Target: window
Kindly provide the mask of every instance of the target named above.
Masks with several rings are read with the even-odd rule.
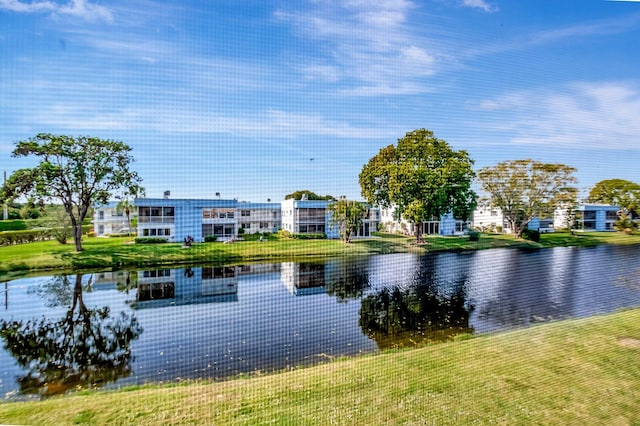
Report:
[[[241,210],[241,216],[244,217],[249,217],[251,212],[249,211],[251,210]]]
[[[206,267],[202,268],[202,279],[230,278],[235,277],[235,267],[231,266],[225,267]]]
[[[246,230],[251,228],[251,223],[241,223],[241,228],[245,229]]]
[[[266,222],[260,222],[260,226],[259,224],[260,229],[265,229],[269,228],[268,223]]]

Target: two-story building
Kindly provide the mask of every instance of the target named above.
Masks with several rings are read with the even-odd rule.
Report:
[[[438,217],[433,217],[419,225],[423,235],[441,235],[445,236],[456,235],[463,235],[470,225],[468,221],[455,218],[451,212]],[[380,208],[380,220],[386,232],[403,233],[409,235],[415,234],[416,229],[414,224],[407,221],[404,217],[400,217],[396,214],[395,207],[389,208]]]
[[[321,200],[297,200],[289,199],[281,202],[282,229],[295,234],[314,233],[323,233],[330,239],[335,239],[340,238],[340,232],[339,227],[333,220],[333,215],[330,209],[330,205],[335,201]],[[377,229],[380,218],[380,212],[378,208],[368,206],[366,214],[357,230],[352,234],[352,238],[363,238],[370,237]]]
[[[580,204],[575,208],[574,219],[574,229],[581,231],[614,231],[615,222],[619,219],[620,206],[616,206],[597,204]],[[554,219],[554,226],[559,229],[568,227],[569,223],[569,213],[566,208],[559,208],[555,210]]]
[[[126,234],[134,232],[135,228],[129,229],[128,219],[123,208],[119,207],[119,201],[111,201],[105,204],[98,204],[94,206],[93,223],[94,232],[95,232],[97,236],[105,236],[117,234]],[[129,220],[133,220],[137,215],[137,211],[135,207],[131,207]]]
[[[330,201],[302,200],[285,200],[281,203],[255,203],[239,202],[235,200],[204,199],[137,198],[135,202],[138,214],[138,237],[161,237],[173,242],[179,242],[190,236],[196,241],[202,241],[208,236],[215,236],[222,240],[230,239],[244,233],[250,234],[260,232],[274,233],[281,229],[297,234],[324,234],[329,238],[339,238],[339,228],[332,220],[332,214],[329,208]],[[358,230],[354,233],[354,237],[369,237],[377,228],[379,220],[379,210],[370,207]]]
[[[203,241],[206,236],[215,236],[221,239],[229,239],[238,235],[241,227],[246,233],[265,232],[277,232],[280,228],[280,203],[241,203],[236,200],[212,199],[180,199],[158,198],[138,198],[134,201],[138,209],[138,236],[143,237],[161,237],[171,241],[184,241],[186,237],[191,237],[196,241]]]

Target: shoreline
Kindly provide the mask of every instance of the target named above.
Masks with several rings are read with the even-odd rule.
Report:
[[[497,423],[526,424],[531,422],[569,424],[633,423],[640,421],[640,413],[635,409],[640,390],[640,373],[636,362],[640,347],[640,308],[586,318],[558,321],[529,328],[475,336],[410,350],[388,351],[374,355],[342,359],[315,366],[225,381],[198,381],[130,386],[113,390],[103,389],[82,390],[37,401],[4,401],[0,403],[0,422],[15,424],[96,424],[117,423],[156,424],[165,422],[203,424],[317,423],[321,420],[337,424],[394,424],[426,421],[437,424]]]
[[[426,244],[417,246],[414,238],[395,234],[379,234],[374,238],[358,240],[345,244],[338,240],[290,240],[273,237],[263,242],[255,241],[242,241],[231,244],[215,243],[198,243],[187,249],[178,243],[154,244],[130,244],[131,237],[101,238],[86,238],[83,242],[85,251],[75,252],[72,244],[62,245],[53,241],[38,242],[21,245],[0,247],[0,279],[5,280],[21,276],[40,273],[109,270],[120,268],[164,267],[175,265],[229,265],[234,264],[318,259],[343,256],[354,256],[411,252],[416,253],[461,252],[499,248],[514,248],[537,249],[572,246],[589,247],[605,244],[640,244],[640,236],[614,232],[584,233],[571,234],[559,232],[541,235],[540,243],[526,240],[518,240],[505,234],[482,234],[480,241],[470,241],[465,237],[425,237]]]

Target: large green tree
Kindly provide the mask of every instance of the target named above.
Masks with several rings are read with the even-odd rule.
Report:
[[[309,190],[299,190],[285,196],[285,200],[288,199],[300,200],[305,197],[307,200],[326,200],[330,201],[335,200],[335,197],[328,195],[322,196],[315,193]]]
[[[476,196],[471,187],[474,176],[473,166],[474,162],[464,150],[456,151],[445,141],[434,137],[432,130],[420,129],[409,132],[402,138],[398,140],[397,146],[390,145],[381,149],[363,168],[359,176],[362,194],[368,202],[386,208],[394,207],[397,214],[414,224],[417,241],[421,241],[422,223],[435,217],[451,212],[457,217],[467,218],[476,205]]]
[[[634,216],[638,215],[640,211],[640,185],[631,181],[620,179],[607,179],[596,183],[589,193],[588,202],[607,204],[617,206]]]
[[[71,221],[76,250],[82,252],[82,223],[93,203],[106,203],[112,194],[123,190],[128,193],[140,192],[141,178],[129,168],[133,160],[130,147],[122,142],[91,137],[74,137],[62,135],[39,134],[28,140],[18,142],[13,154],[14,157],[36,157],[39,162],[35,167],[18,170],[12,174],[3,187],[2,193],[4,198],[11,200],[24,195],[31,201],[42,205],[46,202],[57,200],[61,202]]]
[[[524,230],[532,219],[551,216],[555,208],[572,205],[577,195],[577,189],[571,185],[577,181],[573,175],[576,169],[563,164],[545,163],[528,159],[501,162],[494,166],[482,168],[477,174],[482,188],[489,196],[491,205],[500,209],[512,232],[516,237],[520,238]]]
[[[332,203],[328,206],[328,210],[332,213],[331,218],[331,222],[339,227],[339,233],[344,243],[349,243],[352,235],[362,224],[363,220],[368,214],[369,208],[365,203],[347,200],[345,199],[340,199],[339,201]]]

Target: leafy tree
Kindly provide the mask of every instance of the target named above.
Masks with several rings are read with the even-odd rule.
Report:
[[[482,168],[478,173],[482,189],[489,195],[491,206],[500,208],[514,235],[519,238],[529,222],[536,217],[540,218],[552,215],[554,210],[558,206],[573,204],[577,194],[577,189],[569,185],[577,181],[573,175],[576,169],[566,165],[558,164],[541,163],[530,159],[501,162],[494,166]]]
[[[395,207],[396,215],[401,216],[414,224],[417,241],[421,241],[422,223],[452,211],[455,217],[467,217],[475,207],[476,197],[470,186],[475,175],[472,168],[474,162],[464,150],[456,151],[445,141],[434,137],[433,132],[425,129],[419,129],[408,133],[398,141],[397,147],[392,145],[382,148],[363,168],[359,176],[362,194],[369,203],[379,205],[384,208]]]
[[[39,134],[26,141],[19,141],[13,153],[13,157],[28,157],[33,156],[39,159],[38,165],[33,168],[18,170],[12,174],[3,187],[3,198],[13,199],[23,195],[43,207],[45,201],[59,199],[71,221],[76,250],[82,252],[82,224],[91,206],[95,203],[106,203],[113,192],[123,189],[128,192],[134,192],[141,180],[137,174],[128,167],[134,161],[130,153],[131,147],[121,142],[90,137],[73,137],[62,135]]]
[[[617,206],[633,216],[637,216],[640,211],[640,185],[631,181],[620,179],[609,179],[598,182],[591,190],[588,197],[588,202],[607,204]]]
[[[333,203],[328,206],[328,210],[332,212],[331,220],[333,224],[338,226],[341,237],[345,243],[349,243],[352,235],[362,224],[363,220],[367,215],[370,208],[364,203],[342,199]]]
[[[331,201],[335,200],[335,197],[328,195],[322,196],[315,193],[309,190],[299,190],[285,196],[285,200],[288,199],[301,200],[305,195],[307,200],[324,200]]]
[[[624,212],[620,214],[618,220],[614,224],[615,229],[622,232],[629,234],[633,233],[634,231],[638,229],[638,225],[636,221],[632,220],[630,216]]]
[[[83,300],[83,274],[76,274],[75,284],[71,284],[68,276],[59,276],[47,287],[50,291],[49,306],[70,305],[65,316],[59,320],[44,317],[26,321],[4,320],[0,321],[0,336],[4,341],[7,350],[26,371],[25,375],[17,379],[22,393],[36,393],[46,396],[63,393],[70,389],[96,386],[130,375],[132,357],[130,347],[131,342],[138,338],[142,331],[136,318],[123,312],[113,318],[108,307],[92,309],[87,307]]]

